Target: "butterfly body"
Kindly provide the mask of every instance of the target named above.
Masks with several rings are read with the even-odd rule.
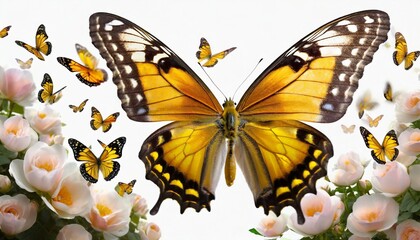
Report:
[[[146,178],[159,185],[160,195],[150,214],[156,214],[162,202],[169,197],[178,201],[182,212],[190,207],[198,211],[204,208],[210,210],[210,201],[215,198],[215,190],[224,165],[226,185],[234,184],[236,164],[240,167],[254,197],[255,205],[263,207],[266,214],[271,210],[278,215],[284,206],[292,206],[297,210],[299,224],[305,221],[299,202],[306,193],[316,192],[315,181],[326,174],[326,164],[333,155],[333,145],[323,133],[300,121],[319,122],[332,122],[341,118],[347,110],[364,68],[371,60],[380,43],[384,42],[389,28],[389,17],[381,11],[364,11],[342,17],[320,27],[292,46],[259,75],[236,105],[230,98],[221,105],[211,91],[192,69],[167,46],[141,27],[121,17],[106,13],[95,13],[90,18],[90,32],[93,44],[98,48],[113,73],[113,80],[117,87],[122,106],[130,119],[141,122],[156,121],[174,121],[153,132],[144,142],[140,150],[139,157],[146,166]]]
[[[24,48],[28,51],[33,54],[39,59],[44,61],[44,55],[48,56],[51,53],[52,49],[52,45],[50,42],[46,41],[48,39],[48,35],[46,34],[45,27],[42,23],[38,28],[36,33],[35,42],[35,47],[32,46],[21,41],[15,41],[16,44]]]
[[[368,148],[372,149],[371,153],[372,157],[377,163],[381,164],[385,164],[387,157],[390,161],[394,161],[397,157],[400,151],[396,147],[399,145],[397,136],[394,130],[390,130],[385,136],[381,145],[378,140],[365,128],[361,126],[360,128],[360,132],[364,140],[365,144]]]

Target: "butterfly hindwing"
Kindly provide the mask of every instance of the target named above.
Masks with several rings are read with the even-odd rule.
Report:
[[[385,136],[381,145],[378,140],[365,128],[361,126],[360,129],[361,134],[364,140],[365,144],[368,148],[372,149],[371,153],[372,157],[377,163],[381,164],[385,164],[387,157],[390,161],[394,161],[397,157],[400,151],[396,148],[398,145],[398,139],[396,135],[394,130],[390,130]]]
[[[35,55],[38,59],[43,60],[45,60],[44,59],[43,55],[47,55],[46,56],[50,54],[52,49],[52,45],[50,42],[46,41],[48,39],[48,35],[46,34],[45,27],[42,23],[38,28],[36,33],[35,40],[35,47],[32,46],[21,41],[15,41],[17,45],[18,45],[24,48],[31,53]]]
[[[92,120],[90,121],[90,125],[93,130],[96,130],[102,127],[102,131],[104,132],[108,132],[111,128],[112,127],[112,123],[116,122],[117,119],[119,115],[119,112],[116,112],[108,116],[107,118],[103,119],[103,118],[100,112],[96,108],[92,106],[91,110],[91,114]]]
[[[398,66],[399,65],[404,61],[404,67],[407,71],[408,70],[413,66],[414,62],[420,55],[420,51],[416,51],[408,53],[407,43],[404,37],[400,32],[396,32],[395,35],[395,39],[396,41],[395,46],[395,50],[393,54],[393,59],[394,63]]]

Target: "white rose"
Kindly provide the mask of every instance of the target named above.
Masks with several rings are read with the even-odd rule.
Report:
[[[56,238],[56,240],[90,240],[92,239],[92,235],[82,226],[78,224],[68,224],[70,225],[65,225],[59,232]]]
[[[0,139],[6,149],[14,152],[18,152],[22,151],[26,149],[35,142],[38,136],[35,132],[30,126],[27,120],[20,116],[13,116],[4,121],[2,125],[0,123]]]
[[[28,229],[35,223],[37,216],[37,211],[38,207],[36,203],[30,201],[26,196],[22,194],[17,195],[12,197],[7,195],[0,196],[0,231],[9,236],[18,234]]]

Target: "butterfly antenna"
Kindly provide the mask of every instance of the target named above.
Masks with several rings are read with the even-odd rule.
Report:
[[[236,94],[239,89],[246,81],[255,70],[259,64],[260,64],[263,59],[264,58],[261,58],[252,70],[243,81],[238,87],[235,91],[232,98],[233,100]]]
[[[200,63],[198,63],[198,64],[210,80],[213,84],[219,91],[223,95],[225,99],[227,99],[225,95],[217,85],[208,74]]]

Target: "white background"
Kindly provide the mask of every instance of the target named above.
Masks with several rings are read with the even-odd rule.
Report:
[[[26,60],[31,57],[35,58],[31,71],[38,88],[45,72],[51,75],[56,89],[66,86],[63,98],[52,106],[61,112],[64,124],[64,133],[67,138],[74,137],[92,148],[97,155],[102,150],[96,139],[108,143],[120,136],[126,136],[128,140],[120,160],[121,170],[117,177],[109,183],[101,179],[100,183],[112,189],[118,181],[128,182],[133,179],[138,179],[134,191],[146,198],[151,209],[157,199],[160,190],[153,182],[145,180],[144,164],[138,159],[139,149],[145,138],[164,123],[143,123],[130,121],[120,106],[115,86],[110,79],[99,87],[89,87],[83,84],[71,73],[56,61],[56,57],[63,56],[79,61],[74,46],[76,42],[88,48],[95,56],[100,57],[89,36],[88,18],[92,13],[101,11],[117,14],[137,24],[153,34],[173,50],[198,74],[222,102],[224,98],[215,88],[196,63],[195,55],[201,37],[206,37],[215,53],[234,46],[238,48],[215,67],[207,71],[226,96],[230,97],[261,57],[265,58],[250,78],[239,90],[235,97],[236,102],[251,83],[265,68],[284,51],[308,33],[329,21],[352,12],[369,9],[385,10],[391,17],[392,29],[390,33],[388,47],[382,46],[371,64],[367,67],[354,98],[358,99],[367,88],[371,89],[374,100],[380,103],[379,107],[369,113],[373,118],[380,114],[385,115],[378,128],[370,129],[380,140],[387,131],[394,116],[394,107],[383,99],[382,92],[386,81],[390,81],[396,91],[419,86],[417,63],[410,72],[394,65],[391,58],[394,44],[393,32],[400,31],[405,35],[410,50],[420,50],[420,38],[418,10],[420,5],[414,1],[382,2],[348,1],[295,1],[286,4],[280,1],[104,1],[8,1],[0,0],[0,28],[12,24],[9,36],[0,40],[0,67],[18,67],[15,58]],[[181,216],[177,202],[170,200],[164,201],[158,214],[149,218],[161,227],[163,239],[259,239],[247,231],[255,226],[263,216],[263,209],[255,209],[252,195],[239,171],[233,187],[227,187],[222,176],[216,194],[216,200],[211,202],[211,213],[203,209],[199,214],[190,208]],[[333,141],[335,157],[351,150],[357,151],[365,159],[369,159],[370,152],[364,145],[357,127],[353,134],[343,134],[340,124],[367,125],[366,121],[358,119],[354,101],[345,116],[334,124],[312,124],[325,133]],[[33,45],[36,29],[43,23],[53,47],[50,55],[42,62],[14,43],[17,39]],[[93,130],[89,126],[91,106],[95,106],[105,116],[118,111],[122,114],[107,134]],[[78,104],[86,98],[90,98],[84,112],[75,114],[68,108],[69,104]],[[100,67],[105,68],[111,77],[111,72],[106,68],[105,61],[101,58]],[[74,161],[73,156],[69,153],[69,161]],[[64,145],[69,148],[66,140]]]

